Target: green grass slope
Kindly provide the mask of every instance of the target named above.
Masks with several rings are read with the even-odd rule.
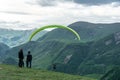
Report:
[[[23,68],[19,68],[14,66],[4,65],[0,65],[0,80],[94,80],[96,79],[92,79],[87,77],[78,76],[70,75],[62,73],[55,72],[43,70],[31,69]]]

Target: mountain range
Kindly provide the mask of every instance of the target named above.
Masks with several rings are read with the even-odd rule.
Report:
[[[20,30],[6,29],[0,28],[0,42],[5,44],[9,46],[9,47],[13,47],[23,44],[27,42],[29,37],[30,37],[30,34],[36,29],[26,30]],[[40,36],[35,36],[35,40],[36,39],[46,33],[48,31],[42,31],[40,34],[39,32]]]
[[[52,64],[56,64],[58,66],[57,67],[56,71],[63,72],[71,74],[86,75],[102,75],[108,71],[111,67],[118,65],[120,65],[120,48],[120,23],[102,24],[97,24],[86,22],[76,22],[67,26],[77,31],[79,34],[81,38],[81,40],[80,41],[76,40],[75,36],[73,34],[66,30],[60,29],[55,29],[49,32],[48,32],[41,37],[35,41],[32,41],[6,50],[4,59],[2,59],[2,63],[9,64],[17,65],[18,59],[18,51],[22,48],[23,48],[24,54],[25,57],[27,53],[27,51],[31,51],[31,52],[33,56],[33,61],[32,63],[34,68],[42,69],[46,69],[51,70],[52,68]]]

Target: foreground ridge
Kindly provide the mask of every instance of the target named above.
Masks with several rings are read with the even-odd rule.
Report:
[[[96,80],[94,79],[93,79],[86,77],[72,75],[61,73],[51,71],[43,70],[34,69],[20,68],[14,66],[6,65],[0,65],[0,80]]]

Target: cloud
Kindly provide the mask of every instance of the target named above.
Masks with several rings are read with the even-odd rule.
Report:
[[[111,3],[116,2],[120,3],[120,1],[118,0],[74,0],[75,3],[88,5],[100,5],[107,4]]]
[[[34,0],[30,1],[27,1],[28,4],[36,5],[36,4],[44,7],[49,6],[56,6],[57,4],[63,2],[61,3],[68,2],[74,2],[74,0]]]
[[[68,25],[74,22],[79,21],[85,21],[95,23],[107,23],[120,22],[120,6],[119,2],[115,2],[104,4],[100,3],[103,5],[84,5],[84,3],[81,4],[81,2],[76,2],[72,0],[56,0],[50,1],[52,0],[47,0],[48,2],[43,2],[43,0],[12,0],[14,1],[7,0],[3,0],[4,2],[4,3],[0,1],[0,11],[1,9],[0,16],[0,22],[3,21],[5,21],[7,25],[7,27],[1,25],[0,27],[10,28],[17,29],[26,29],[37,28],[46,25],[55,24],[59,24],[67,26]],[[7,22],[15,22],[18,21],[20,22],[18,23],[10,24],[12,23],[7,24]],[[14,2],[14,6],[13,4]],[[42,4],[44,3],[44,5]],[[40,2],[37,2],[38,1]],[[53,4],[54,3],[56,4]]]
[[[27,1],[31,4],[36,4],[41,6],[45,6],[43,7],[48,6],[55,6],[58,4],[56,3],[61,3],[62,1],[63,4],[67,2],[77,3],[77,4],[90,5],[88,6],[93,5],[101,5],[113,3],[120,3],[120,0],[34,0],[30,1]]]
[[[32,15],[32,14],[24,12],[11,11],[0,11],[2,13],[12,14],[23,15]]]
[[[34,24],[27,24],[25,23],[24,24],[18,21],[15,21],[15,22],[6,22],[6,21],[2,21],[0,22],[0,28],[3,28],[3,29],[13,29],[13,30],[30,30],[36,27],[35,26],[39,26]],[[34,26],[34,27],[33,27]]]
[[[51,0],[53,1],[49,0],[36,0],[36,2],[42,6],[55,6],[56,5],[55,2],[57,0]]]

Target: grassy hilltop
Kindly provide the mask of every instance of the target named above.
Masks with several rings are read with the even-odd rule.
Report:
[[[4,65],[0,65],[0,80],[96,80],[94,79],[90,79],[92,78],[78,76],[70,75],[62,73],[55,72],[43,70],[31,69],[23,68],[19,68],[14,66]]]

